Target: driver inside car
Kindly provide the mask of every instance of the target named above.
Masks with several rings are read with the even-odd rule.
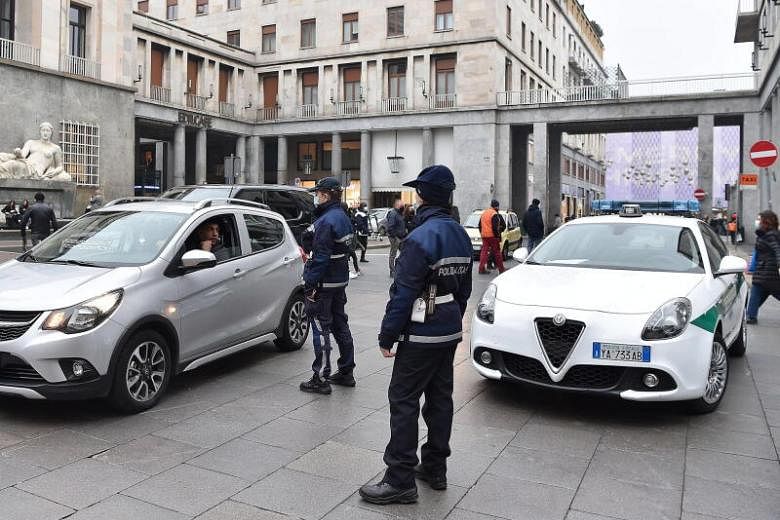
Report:
[[[214,221],[206,221],[199,225],[196,231],[199,249],[210,252],[216,257],[217,262],[221,262],[230,258],[230,251],[222,243],[220,225]]]

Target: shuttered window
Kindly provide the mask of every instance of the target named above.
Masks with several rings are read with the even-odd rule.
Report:
[[[435,15],[435,31],[445,31],[452,30],[454,25],[452,0],[436,0],[434,5]]]
[[[396,7],[391,7],[387,9],[387,37],[399,36],[403,36],[404,32],[404,6],[398,6]]]
[[[203,15],[208,14],[208,0],[196,0],[196,15]]]
[[[343,42],[346,43],[357,42],[359,33],[358,28],[358,12],[350,13],[342,15],[343,21]]]
[[[276,38],[276,28],[275,24],[273,25],[267,25],[262,27],[262,53],[274,53],[276,50],[275,42]]]

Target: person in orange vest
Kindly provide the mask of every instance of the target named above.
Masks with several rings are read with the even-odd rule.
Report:
[[[493,199],[490,207],[483,212],[480,219],[480,233],[482,240],[482,245],[480,255],[480,262],[478,271],[481,275],[489,273],[485,268],[489,252],[492,252],[496,264],[500,273],[504,272],[503,258],[500,248],[500,241],[502,233],[506,228],[506,224],[503,217],[498,213],[499,203],[497,200]]]

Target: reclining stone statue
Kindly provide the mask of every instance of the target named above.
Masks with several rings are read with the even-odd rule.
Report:
[[[40,140],[27,140],[21,149],[17,147],[13,153],[0,153],[0,179],[23,179],[61,181],[72,181],[71,175],[66,172],[63,167],[62,152],[61,148],[50,140],[53,133],[53,126],[47,122],[43,122],[40,126]]]

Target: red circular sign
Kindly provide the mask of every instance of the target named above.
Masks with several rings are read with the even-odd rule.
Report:
[[[695,190],[693,194],[695,198],[699,201],[703,201],[706,197],[706,193],[703,189],[699,188]]]
[[[774,143],[770,141],[763,140],[757,142],[750,147],[750,157],[753,164],[758,167],[765,168],[770,166],[775,163],[778,155],[778,150]]]

